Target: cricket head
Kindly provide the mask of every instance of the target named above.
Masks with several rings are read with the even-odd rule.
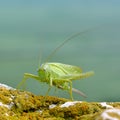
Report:
[[[42,64],[37,71],[39,76],[42,80],[46,79],[46,74],[47,76],[46,71],[47,71],[45,65],[46,64]]]

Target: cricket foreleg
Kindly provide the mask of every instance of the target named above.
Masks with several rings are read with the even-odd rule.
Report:
[[[70,89],[69,89],[71,100],[73,100],[72,89],[72,82],[69,80],[68,80],[70,85]]]
[[[50,77],[50,86],[52,86],[52,79]]]
[[[53,84],[52,82],[54,81],[50,78],[49,88],[46,94],[47,96]]]
[[[46,96],[47,96],[51,88],[51,86],[49,86],[47,93],[46,91]]]
[[[32,74],[26,73],[24,73],[24,76],[22,81],[18,84],[17,88],[19,88],[23,85],[24,85],[27,79],[32,78],[36,80],[40,81],[40,78],[37,76]]]

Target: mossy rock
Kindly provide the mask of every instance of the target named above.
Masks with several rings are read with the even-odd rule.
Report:
[[[14,89],[6,85],[2,84],[0,84],[0,120],[111,120],[117,118],[119,120],[120,118],[120,102],[107,103],[105,102],[102,103],[98,102],[94,102],[76,101],[71,101],[67,99],[55,97],[53,96],[38,96],[26,91],[22,91]]]

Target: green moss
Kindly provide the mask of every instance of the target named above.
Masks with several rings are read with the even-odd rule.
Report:
[[[106,109],[106,107],[103,107],[100,103],[96,102],[78,102],[75,104],[68,107],[61,107],[64,103],[69,102],[69,100],[52,96],[37,96],[29,92],[16,90],[13,89],[9,90],[5,88],[1,87],[3,88],[0,88],[0,100],[1,104],[0,109],[0,120],[43,120],[41,119],[48,120],[92,120],[94,119],[101,114],[102,111]],[[120,104],[119,102],[117,103],[106,103],[114,107],[120,108]],[[51,106],[50,105],[54,105],[56,106],[52,108],[48,108]]]
[[[9,91],[9,90],[6,89],[2,87],[1,89],[0,87],[0,100],[2,103],[9,104],[12,100],[10,95],[11,95]]]
[[[79,117],[83,115],[94,114],[96,112],[100,111],[100,108],[94,104],[92,104],[85,102],[81,102],[83,103],[77,103],[74,105],[72,105],[68,107],[62,107],[62,108],[58,106],[49,110],[50,114],[54,116],[61,117],[66,118],[64,119],[70,118],[74,119],[79,116]]]

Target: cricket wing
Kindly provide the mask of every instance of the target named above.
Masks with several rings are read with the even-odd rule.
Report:
[[[55,63],[47,63],[52,71],[55,73],[57,73],[59,76],[63,77],[61,76],[70,76],[70,77],[75,74],[79,74],[82,73],[82,69],[76,66],[68,65],[69,64]]]

